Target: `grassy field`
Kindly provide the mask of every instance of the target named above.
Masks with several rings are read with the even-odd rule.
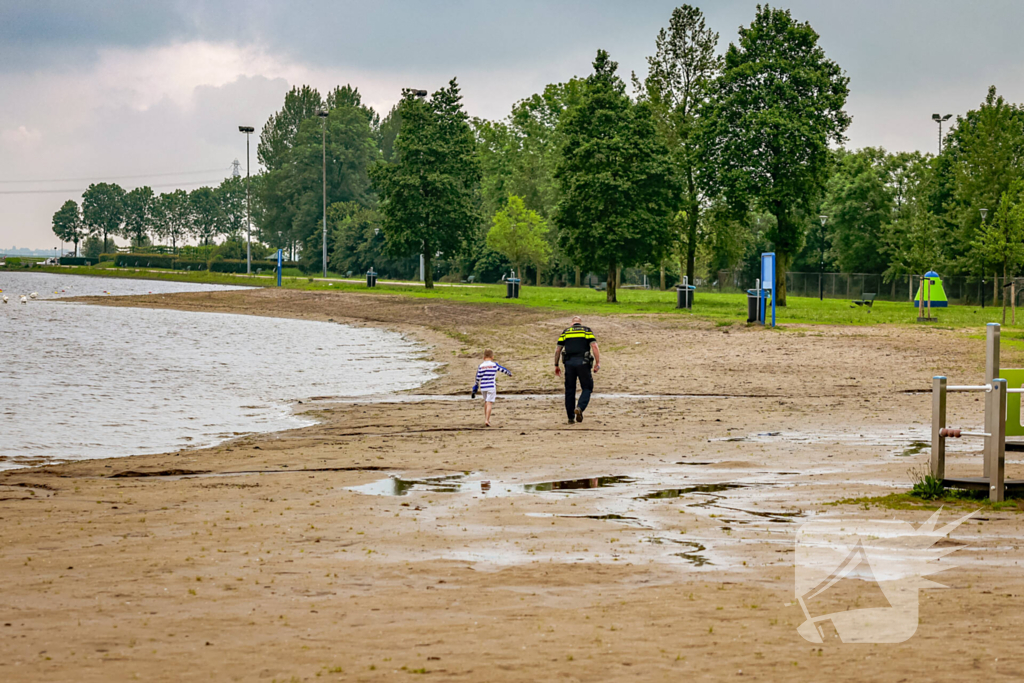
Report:
[[[475,303],[539,307],[588,315],[614,313],[690,315],[726,324],[746,322],[746,294],[697,291],[692,312],[675,309],[675,290],[666,291],[623,289],[618,292],[619,303],[606,304],[605,293],[586,288],[523,287],[519,300],[505,300],[505,286],[493,284],[451,286],[441,283],[431,292],[418,284],[378,283],[376,290],[369,290],[362,284],[286,275],[282,282],[285,288],[308,290],[350,291],[370,296],[383,293]],[[1002,308],[968,306],[953,306],[946,309],[932,309],[937,323],[916,323],[917,312],[909,302],[876,302],[871,309],[856,306],[846,300],[791,297],[788,306],[777,308],[777,323],[781,326],[788,324],[826,324],[859,325],[887,324],[926,325],[943,328],[981,327],[988,322],[1002,322]],[[274,286],[274,277],[270,275],[248,276],[221,273],[118,269],[101,266],[94,267],[54,268],[33,268],[35,272],[43,271],[90,275],[237,285]],[[1011,325],[1009,311],[1007,315],[1007,327],[1024,329],[1024,309],[1017,325]],[[1024,344],[1023,337],[1008,335],[1007,342]]]

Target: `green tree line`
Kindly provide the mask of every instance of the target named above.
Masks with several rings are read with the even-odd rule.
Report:
[[[312,273],[322,268],[322,210],[326,202],[328,265],[335,273],[376,269],[383,277],[416,278],[422,255],[427,288],[437,279],[493,281],[512,273],[537,284],[579,285],[582,273],[594,273],[607,283],[607,299],[614,302],[622,268],[640,267],[664,286],[685,276],[694,282],[723,270],[755,267],[760,251],[776,251],[780,288],[787,270],[878,273],[887,280],[936,268],[945,274],[1014,276],[1024,267],[1024,164],[1024,109],[1005,101],[992,86],[978,108],[957,117],[937,155],[844,147],[851,119],[845,110],[850,84],[844,70],[824,53],[815,29],[786,10],[761,5],[722,55],[717,50],[719,36],[696,7],[681,5],[654,38],[646,76],[622,75],[609,53],[598,49],[591,74],[556,83],[516,103],[507,117],[497,121],[473,118],[465,111],[457,79],[431,94],[409,90],[385,116],[364,104],[357,88],[347,85],[323,95],[309,86],[293,87],[262,129],[256,153],[262,169],[250,182],[254,237],[262,248],[281,248]],[[80,207],[69,201],[54,214],[54,232],[76,245],[88,236],[101,248],[114,235],[141,247],[160,239],[174,249],[186,242],[237,241],[245,230],[245,180],[229,178],[218,187],[154,195],[148,187],[127,191],[106,182],[89,187]]]

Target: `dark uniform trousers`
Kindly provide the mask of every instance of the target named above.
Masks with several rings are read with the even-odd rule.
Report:
[[[590,366],[583,357],[566,359],[564,371],[565,375],[565,405],[568,417],[572,420],[575,416],[575,411],[577,407],[582,411],[586,411],[594,386],[593,378]],[[577,379],[582,390],[577,405],[576,396]]]

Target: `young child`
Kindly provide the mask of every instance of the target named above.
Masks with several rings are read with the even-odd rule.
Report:
[[[474,397],[478,391],[482,393],[484,400],[485,426],[490,427],[490,419],[496,395],[496,375],[499,371],[511,377],[512,373],[508,370],[494,361],[494,352],[490,349],[485,349],[483,359],[478,369],[476,376],[476,383],[473,388],[472,393]]]

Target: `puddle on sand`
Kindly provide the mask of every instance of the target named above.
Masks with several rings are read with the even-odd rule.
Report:
[[[557,492],[569,492],[631,484],[636,480],[626,476],[608,476],[551,481],[525,484],[507,484],[484,480],[466,481],[467,474],[440,476],[415,479],[404,479],[400,477],[392,477],[360,486],[349,487],[349,490],[368,495],[403,496],[412,491],[435,493],[473,493],[486,496],[501,496],[528,493]]]
[[[714,493],[737,488],[744,488],[748,485],[738,484],[707,484],[681,488],[673,488],[660,490],[638,497],[638,499],[650,500],[661,499],[671,499],[678,498],[691,493]]]
[[[894,453],[897,457],[907,457],[920,454],[922,451],[931,447],[930,442],[920,441],[915,441],[910,443],[909,447],[902,450],[902,452]]]
[[[644,540],[649,543],[661,545],[668,544],[687,546],[694,550],[684,552],[672,553],[672,556],[680,557],[697,567],[713,564],[709,559],[699,554],[706,550],[705,546],[697,542],[680,540],[661,537],[650,537]]]

